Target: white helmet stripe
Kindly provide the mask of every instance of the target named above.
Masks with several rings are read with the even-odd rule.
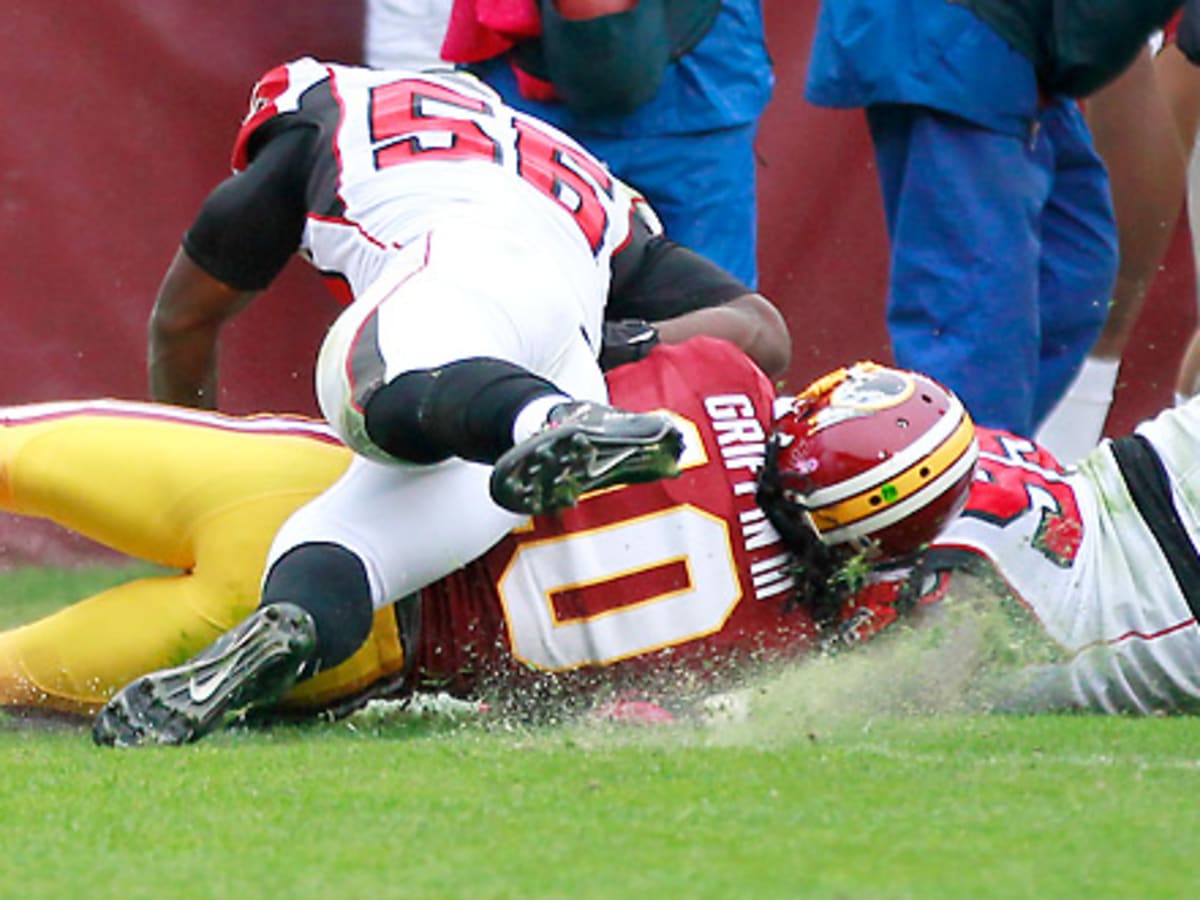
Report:
[[[831,505],[862,493],[893,478],[917,464],[921,459],[929,455],[945,442],[961,425],[966,413],[959,399],[951,394],[949,408],[928,432],[912,444],[882,463],[859,475],[801,496],[802,504],[811,510]]]

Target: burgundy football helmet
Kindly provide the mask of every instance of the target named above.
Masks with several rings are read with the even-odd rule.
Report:
[[[768,461],[775,486],[775,502],[801,510],[825,546],[877,547],[877,556],[891,559],[912,553],[934,538],[964,506],[974,474],[979,449],[973,422],[956,396],[926,376],[865,361],[822,377],[798,394],[776,419]]]

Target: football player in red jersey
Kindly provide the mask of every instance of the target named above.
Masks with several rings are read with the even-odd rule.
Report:
[[[349,709],[373,696],[443,689],[458,697],[591,699],[598,689],[668,680],[711,689],[752,662],[804,653],[812,646],[813,623],[793,601],[792,556],[756,503],[756,485],[772,417],[773,386],[752,361],[729,342],[700,336],[678,345],[659,345],[643,361],[615,368],[608,376],[612,397],[635,411],[666,410],[686,438],[678,479],[593,491],[568,511],[530,518],[479,559],[376,613],[370,637],[351,658],[290,690],[281,707],[294,713]],[[101,401],[9,407],[0,418],[0,503],[7,511],[46,517],[125,552],[180,571],[124,583],[28,625],[0,633],[0,705],[93,715],[122,684],[198,652],[254,609],[270,536],[287,515],[341,475],[352,456],[323,424],[280,416],[234,417],[153,404]],[[207,671],[178,685],[185,694],[205,692]]]
[[[800,657],[821,646],[840,648],[868,639],[916,612],[929,612],[966,578],[972,592],[989,572],[989,597],[1035,623],[1057,657],[1012,681],[1006,705],[1017,710],[1089,709],[1107,712],[1195,711],[1200,693],[1196,590],[1200,525],[1192,450],[1200,438],[1200,403],[1164,413],[1127,438],[1105,443],[1077,469],[1065,470],[1029,439],[973,426],[958,400],[927,378],[867,363],[832,373],[787,402],[771,427],[772,388],[746,359],[724,342],[699,338],[611,372],[613,395],[636,409],[671,407],[688,438],[680,479],[595,492],[560,517],[536,516],[481,559],[377,615],[371,639],[352,659],[292,689],[282,706],[299,711],[350,708],[372,696],[445,688],[457,696],[595,697],[592,687],[692,679],[704,689],[722,688],[721,663],[735,676],[747,661]],[[9,409],[3,443],[6,508],[54,517],[113,546],[190,571],[163,583],[133,582],[0,638],[0,702],[88,713],[126,678],[195,648],[235,619],[253,602],[257,561],[233,553],[264,553],[271,522],[339,472],[348,455],[322,429],[284,420],[195,419],[180,425],[183,412],[153,406],[68,405]],[[242,496],[204,464],[219,459],[240,478]],[[870,564],[863,584],[843,577],[856,557]],[[183,519],[157,517],[149,529],[140,498]],[[139,449],[153,448],[139,468],[126,464]],[[112,466],[98,447],[126,463]],[[204,677],[179,689],[204,689]],[[42,458],[58,457],[60,474]],[[137,470],[132,485],[118,476]]]
[[[804,593],[831,646],[855,644],[916,612],[931,612],[956,587],[979,602],[1005,604],[1018,621],[1034,627],[1045,660],[1001,679],[991,700],[1004,708],[1025,711],[1084,709],[1109,713],[1200,712],[1200,470],[1195,461],[1200,439],[1200,400],[1163,412],[1125,437],[1105,442],[1074,467],[1065,469],[1032,440],[990,428],[977,430],[978,456],[968,494],[959,496],[960,478],[973,452],[951,396],[922,377],[867,366],[838,373],[806,392],[777,423],[764,479],[763,507],[784,532],[812,524],[822,536],[822,554],[813,556]],[[828,576],[858,552],[877,565],[861,591],[854,595]],[[880,382],[908,381],[909,389],[878,390]],[[941,484],[944,494],[913,507]]]
[[[201,732],[223,707],[277,694],[295,680],[341,664],[367,640],[375,611],[462,566],[491,547],[526,515],[570,506],[586,490],[677,475],[683,436],[663,413],[631,413],[610,407],[598,359],[604,317],[662,318],[658,304],[610,304],[610,297],[634,298],[675,269],[671,247],[648,247],[635,196],[569,136],[505,106],[494,92],[472,77],[451,72],[409,74],[327,64],[306,58],[277,67],[259,81],[233,151],[235,174],[210,193],[165,277],[150,322],[150,383],[155,399],[212,406],[218,331],[299,251],[352,301],[328,332],[317,362],[317,393],[324,416],[356,457],[336,484],[288,517],[268,552],[260,608],[184,678],[204,688],[175,696]],[[138,722],[142,705],[161,707],[153,678],[116,700],[106,714]],[[727,299],[754,300],[751,292],[726,275],[704,313],[726,322]],[[786,330],[774,328],[776,357],[767,367],[787,365]],[[618,251],[633,245],[633,272],[623,272]]]

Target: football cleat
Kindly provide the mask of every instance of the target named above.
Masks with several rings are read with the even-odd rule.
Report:
[[[631,413],[589,401],[568,401],[553,407],[543,428],[502,455],[494,467],[489,485],[494,502],[513,512],[535,515],[573,506],[582,493],[613,485],[647,482],[678,475],[678,461],[683,449],[683,436],[668,416],[658,413]]]
[[[197,740],[221,726],[227,718],[249,706],[274,702],[296,682],[305,664],[312,658],[316,643],[316,628],[308,612],[291,603],[276,603],[261,608],[185,664],[142,676],[118,692],[102,709],[92,725],[95,744],[130,748],[150,744],[178,745]]]

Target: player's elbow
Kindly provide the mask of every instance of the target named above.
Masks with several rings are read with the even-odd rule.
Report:
[[[180,315],[177,310],[162,304],[156,304],[152,310],[147,323],[147,340],[149,361],[152,369],[159,369],[170,366],[170,361],[185,348],[200,342],[215,343],[217,326],[188,315]]]
[[[182,330],[180,318],[174,315],[160,303],[156,303],[152,309],[147,322],[147,336],[150,346],[153,347],[168,343],[174,338],[178,336]]]
[[[746,294],[735,301],[747,318],[751,331],[747,349],[749,353],[763,371],[773,377],[781,376],[791,364],[792,343],[785,319],[777,307],[761,294]]]

